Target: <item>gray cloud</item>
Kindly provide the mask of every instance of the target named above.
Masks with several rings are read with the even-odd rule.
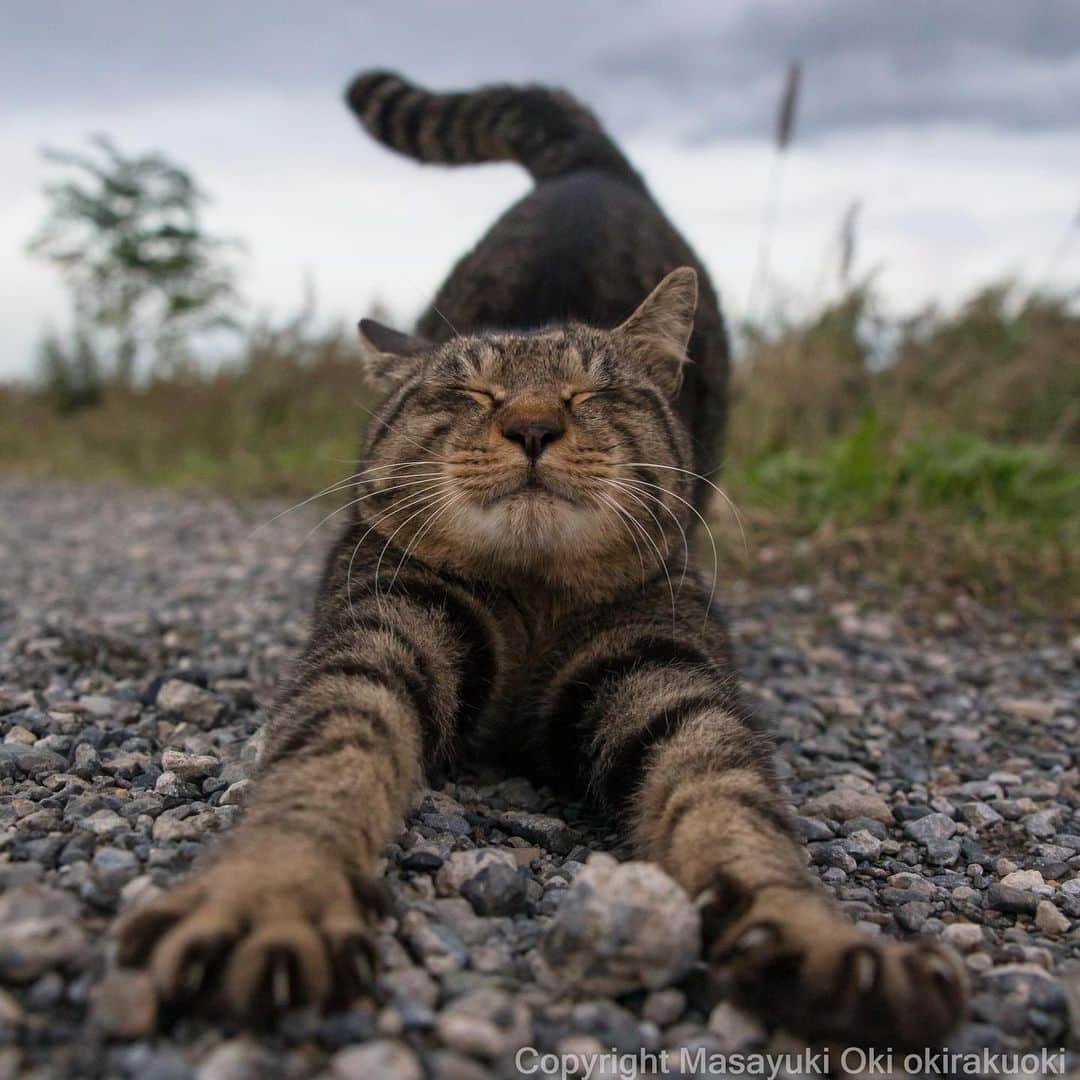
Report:
[[[700,102],[699,136],[769,131],[786,62],[801,59],[806,70],[800,128],[803,135],[896,124],[961,123],[1003,129],[1057,129],[1078,127],[1076,103],[1080,98],[1080,19],[1071,0],[1020,5],[1012,0],[953,0],[945,4],[921,0],[900,4],[837,0],[809,4],[787,1],[744,6],[728,24],[715,32],[669,20],[664,31],[640,47],[607,53],[601,64],[615,79],[633,76],[668,97]]]
[[[27,0],[8,0],[0,93],[7,109],[108,108],[128,101],[149,103],[255,92],[305,96],[330,110],[347,77],[364,66],[391,66],[437,85],[468,85],[481,80],[532,78],[566,84],[591,100],[622,133],[646,123],[666,124],[681,134],[699,138],[769,132],[783,68],[792,57],[804,60],[807,72],[800,130],[803,136],[895,124],[960,123],[1008,129],[1049,130],[1074,127],[1080,91],[1080,26],[1074,0],[952,0],[948,3],[914,0],[901,4],[847,0],[718,3],[597,0],[588,4],[559,0],[541,4],[447,3],[430,0],[307,3],[278,0],[240,3],[200,0],[171,4],[109,0],[58,7]]]

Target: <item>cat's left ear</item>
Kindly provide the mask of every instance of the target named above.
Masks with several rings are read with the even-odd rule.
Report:
[[[692,267],[682,267],[671,272],[664,278],[626,321],[612,331],[635,360],[644,367],[651,378],[668,396],[674,396],[681,386],[683,366],[688,362],[686,350],[693,328],[698,294],[697,273]]]
[[[425,339],[396,331],[374,320],[364,318],[358,325],[364,367],[369,381],[380,388],[388,388],[406,378],[414,368],[418,357],[422,356],[434,347]]]

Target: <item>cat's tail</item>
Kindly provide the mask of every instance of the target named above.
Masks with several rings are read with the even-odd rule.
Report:
[[[434,93],[411,84],[395,74],[378,71],[359,74],[346,91],[346,103],[372,136],[399,152],[425,162],[457,164],[513,160],[524,166],[538,183],[582,170],[600,170],[642,188],[642,181],[590,111],[565,92],[538,86],[492,86],[464,92]]]

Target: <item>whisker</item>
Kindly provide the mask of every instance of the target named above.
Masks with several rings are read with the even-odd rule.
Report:
[[[617,499],[612,498],[613,502],[627,518],[640,532],[656,552],[660,565],[664,572],[670,595],[672,607],[673,634],[675,632],[677,609],[675,595],[665,557],[654,540],[639,520],[626,508],[620,505]]]
[[[724,490],[703,475],[693,471],[679,467],[648,462],[621,462],[617,464],[629,467],[643,467],[661,469],[678,472],[691,476],[704,482],[718,494],[719,494],[732,513],[739,527],[745,556],[749,559],[749,549],[741,515],[733,500]]]
[[[365,540],[381,521],[400,510],[407,509],[426,498],[437,498],[440,486],[436,485],[431,491],[426,490],[420,493],[415,493],[397,500],[387,509],[375,517],[354,547],[347,566],[346,577],[347,605],[351,613],[354,609],[352,598],[352,572],[356,557]],[[449,486],[453,482],[448,479],[443,482],[442,487]]]
[[[448,327],[449,327],[456,337],[460,337],[462,336],[456,328],[439,308],[432,302],[431,308]]]
[[[680,534],[684,551],[684,558],[678,588],[680,592],[684,584],[689,562],[689,550],[686,532],[676,514],[658,497],[648,492],[635,492],[627,486],[624,481],[607,478],[601,478],[604,482],[617,487],[641,503],[657,523],[658,530],[663,533],[659,522],[646,504],[641,499],[646,497],[651,499],[667,512],[672,519]]]
[[[387,551],[397,534],[412,520],[431,509],[437,503],[430,501],[412,514],[395,529],[387,539],[380,553],[373,577],[375,598],[379,599],[379,575],[383,559]],[[434,496],[436,500],[441,500],[438,505],[444,505],[447,500],[455,499],[459,493],[455,491],[448,494]]]
[[[702,524],[709,537],[712,550],[713,562],[713,573],[709,598],[706,608],[705,618],[707,619],[714,601],[719,571],[719,559],[714,535],[708,522],[692,503],[676,493],[669,491],[661,486],[634,479],[626,479],[624,483],[639,485],[643,487],[651,487],[666,493],[677,499],[691,510]]]
[[[618,506],[614,505],[613,501],[601,492],[592,492],[592,496],[601,501],[610,509],[615,508],[615,520],[619,522],[631,538],[638,553],[642,576],[642,590],[647,586],[647,573],[643,553],[640,545],[635,534],[628,526],[619,510]]]
[[[388,594],[392,591],[400,573],[407,559],[412,557],[410,553],[416,549],[420,540],[430,529],[439,516],[462,500],[465,496],[463,492],[457,492],[453,498],[432,513],[429,517],[414,534],[407,544],[386,592]]]
[[[444,478],[442,473],[431,473],[421,477],[412,478],[409,482],[382,488],[352,500],[332,511],[325,516],[314,526],[308,532],[301,541],[296,550],[303,546],[313,534],[334,517],[348,509],[376,496],[383,495],[421,484],[431,483],[438,478]],[[421,492],[415,492],[412,494],[421,494]]]
[[[337,481],[320,491],[280,512],[253,529],[248,535],[250,539],[282,517],[299,509],[320,498],[357,483],[359,479],[372,472],[434,463],[434,459],[419,461],[402,462],[391,465],[377,466],[354,473],[342,480]]]

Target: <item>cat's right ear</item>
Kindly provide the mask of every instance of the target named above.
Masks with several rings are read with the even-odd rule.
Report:
[[[432,344],[425,339],[396,331],[374,320],[364,318],[358,324],[363,362],[368,379],[372,384],[381,388],[389,388],[400,382],[413,371],[418,359],[433,348]]]

